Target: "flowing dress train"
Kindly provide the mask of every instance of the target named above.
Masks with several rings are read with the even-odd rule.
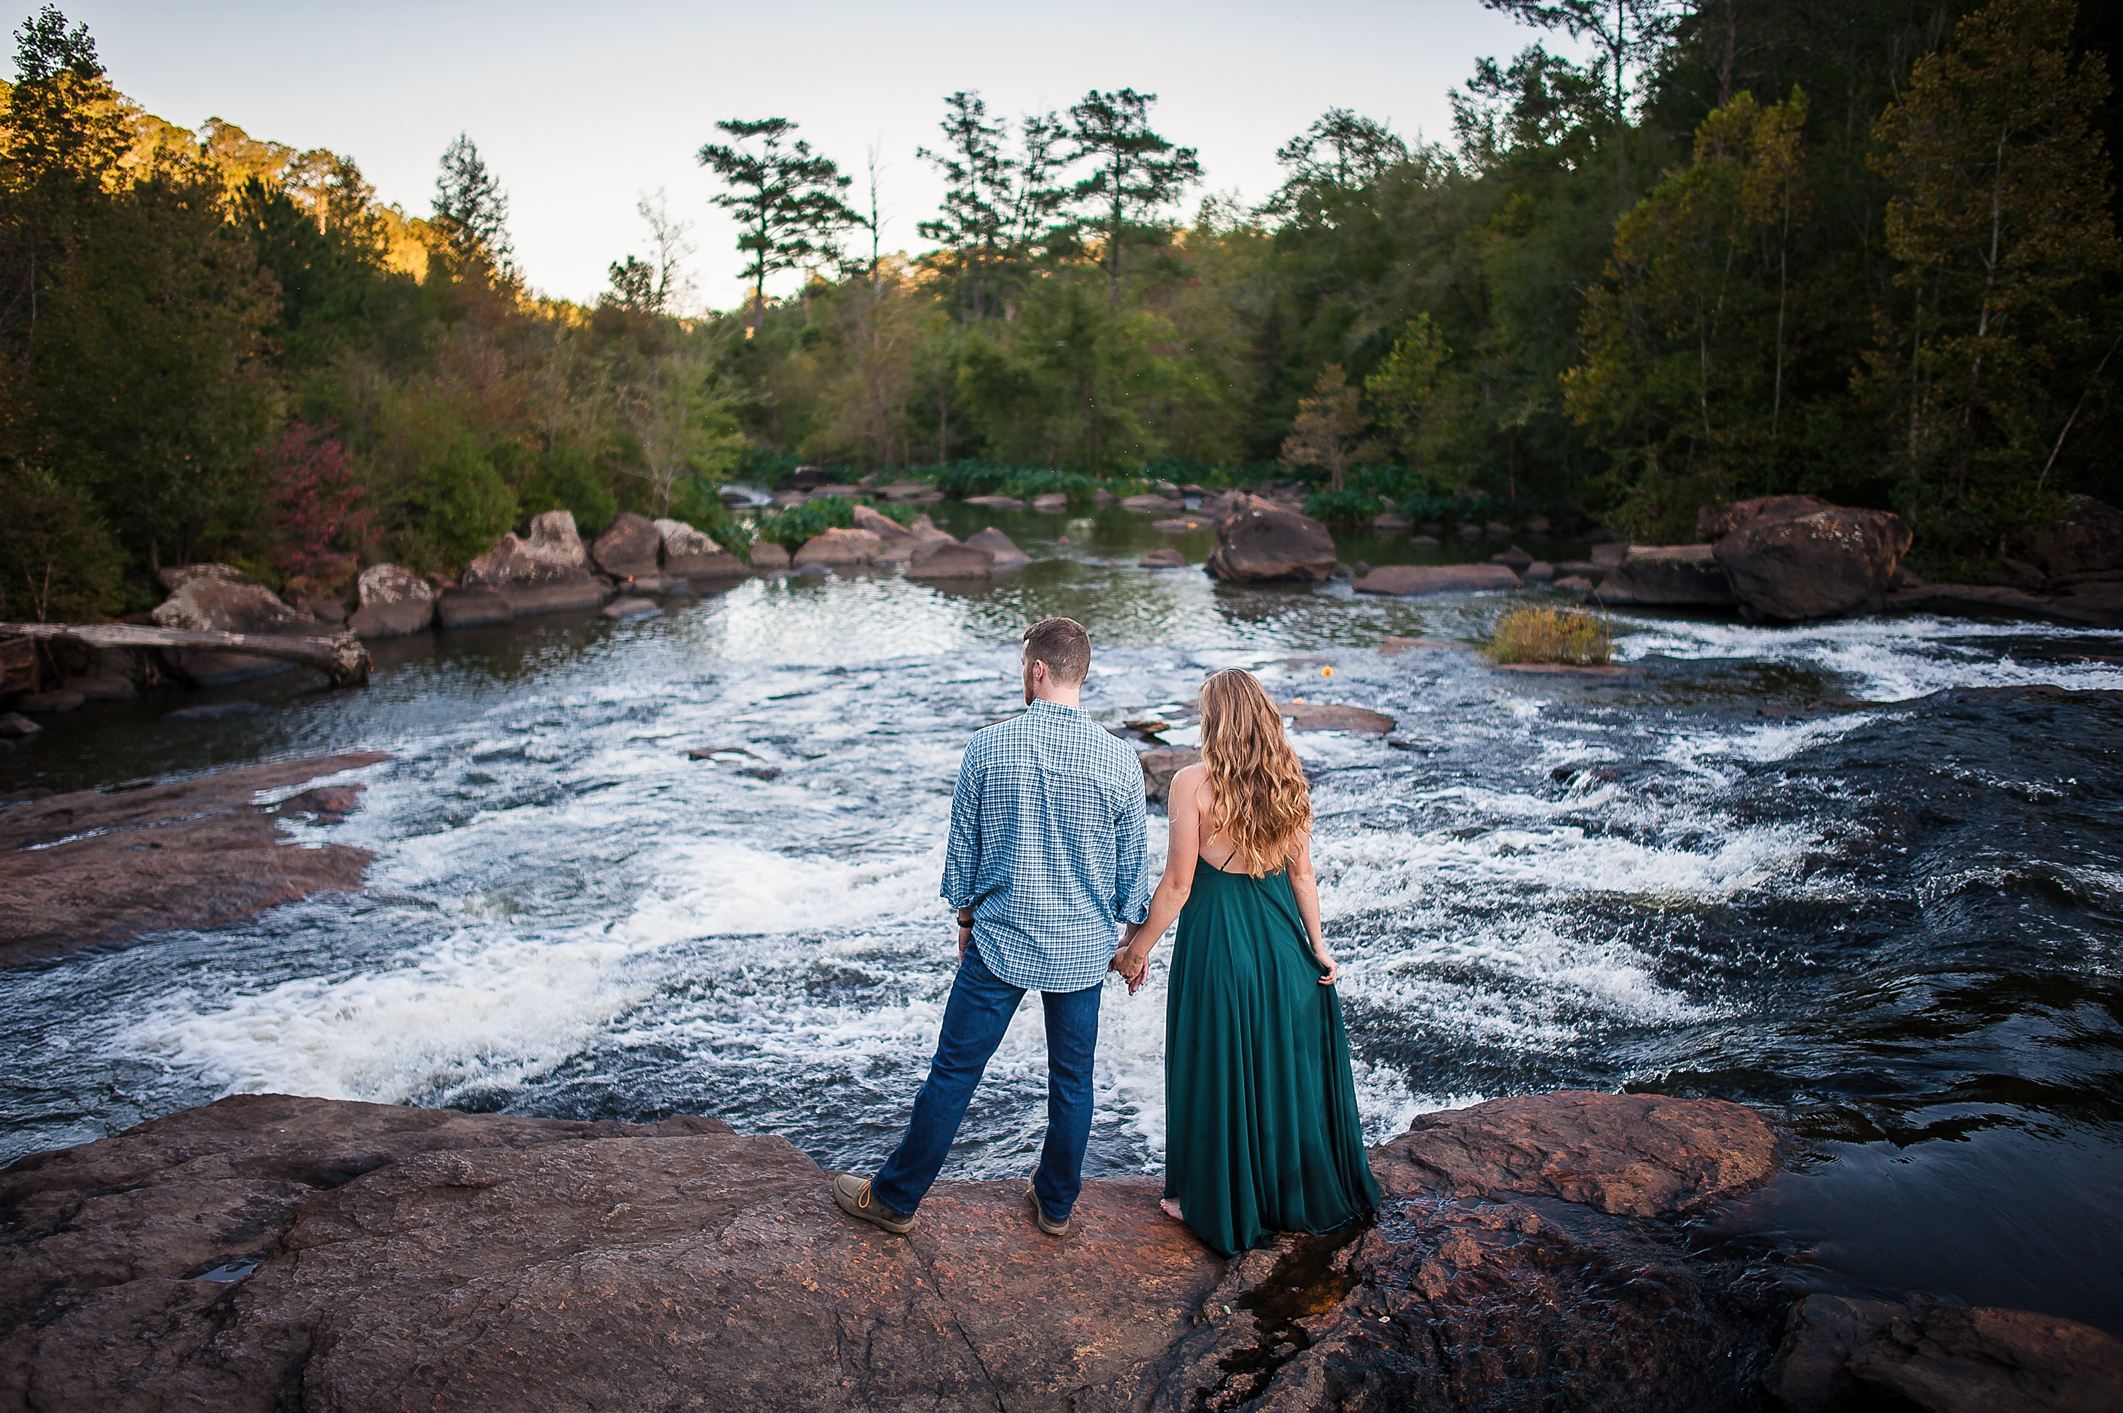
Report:
[[[1169,984],[1166,1042],[1167,1156],[1166,1196],[1177,1201],[1191,1230],[1226,1257],[1262,1244],[1278,1231],[1326,1233],[1376,1207],[1380,1197],[1364,1147],[1340,1005],[1334,987],[1322,986],[1289,877],[1283,870],[1259,879],[1201,862],[1180,918]]]

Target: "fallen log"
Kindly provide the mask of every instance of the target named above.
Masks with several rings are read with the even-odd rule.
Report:
[[[130,624],[91,624],[0,623],[0,638],[11,636],[48,639],[69,639],[96,648],[141,647],[238,653],[290,662],[322,671],[336,687],[353,687],[367,684],[372,662],[360,639],[349,632],[330,638],[317,638],[164,628]]]

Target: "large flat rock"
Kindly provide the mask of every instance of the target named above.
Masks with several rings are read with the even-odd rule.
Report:
[[[1159,1214],[1149,1180],[1095,1183],[1077,1209],[1072,1237],[1057,1243],[1033,1229],[1017,1183],[941,1184],[906,1241],[851,1222],[832,1205],[821,1170],[782,1139],[736,1135],[711,1119],[636,1126],[449,1114],[281,1096],[241,1096],[0,1172],[0,1205],[12,1218],[0,1267],[0,1398],[13,1406],[97,1410],[447,1407],[497,1409],[1065,1409],[1080,1390],[1118,1381],[1183,1335],[1223,1264]],[[195,1279],[253,1264],[237,1281]]]
[[[1355,584],[1356,592],[1398,596],[1416,596],[1453,592],[1476,592],[1519,588],[1522,581],[1510,566],[1497,563],[1452,565],[1389,565],[1373,570]]]
[[[281,830],[280,815],[297,807],[258,807],[255,796],[387,759],[381,752],[359,752],[243,767],[114,793],[92,790],[55,795],[0,812],[0,968],[170,928],[215,926],[320,892],[359,888],[371,854],[343,844],[294,847]],[[341,814],[354,806],[351,788],[316,813]]]

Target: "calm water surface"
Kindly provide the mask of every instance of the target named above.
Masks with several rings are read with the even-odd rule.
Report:
[[[1398,719],[1392,737],[1299,736],[1314,782],[1322,885],[1371,1137],[1384,1139],[1425,1109],[1564,1085],[1718,1096],[1761,1106],[1799,1138],[1795,1173],[1723,1216],[1704,1236],[1787,1253],[1819,1288],[2052,1310],[2123,1332],[2123,754],[2123,634],[1920,617],[1773,630],[1706,618],[1618,616],[1622,680],[1502,674],[1463,649],[1377,653],[1384,634],[1471,641],[1508,601],[1502,595],[1392,602],[1315,589],[1220,589],[1199,575],[1132,568],[1163,537],[1118,514],[1001,519],[1040,562],[993,587],[964,592],[882,578],[757,580],[624,626],[571,616],[377,647],[378,676],[365,692],[322,692],[292,674],[188,697],[256,699],[263,713],[186,726],[157,720],[170,699],[74,713],[0,765],[0,787],[71,788],[291,755],[381,747],[359,814],[300,834],[376,851],[366,891],[294,905],[246,924],[8,972],[0,989],[0,1159],[84,1140],[226,1093],[265,1090],[584,1118],[706,1112],[790,1139],[829,1167],[870,1167],[891,1147],[923,1069],[950,979],[953,934],[936,891],[953,773],[967,734],[1019,706],[1015,639],[1030,619],[1068,613],[1091,626],[1098,652],[1084,704],[1105,720],[1189,697],[1209,670],[1250,666],[1278,693],[1367,705]],[[1146,993],[1105,997],[1094,1169],[1155,1170],[1163,1145],[1161,954]],[[1025,1008],[963,1130],[957,1176],[1009,1176],[1036,1161],[1045,1086],[1037,1007]],[[781,773],[766,781],[686,751],[739,746]],[[1343,553],[1382,563],[1394,550],[1350,540]],[[1208,536],[1177,539],[1199,561]]]

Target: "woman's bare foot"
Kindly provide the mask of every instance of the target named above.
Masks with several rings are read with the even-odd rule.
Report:
[[[1160,1208],[1167,1216],[1176,1221],[1185,1222],[1180,1205],[1172,1198],[1162,1198],[1159,1203]]]

